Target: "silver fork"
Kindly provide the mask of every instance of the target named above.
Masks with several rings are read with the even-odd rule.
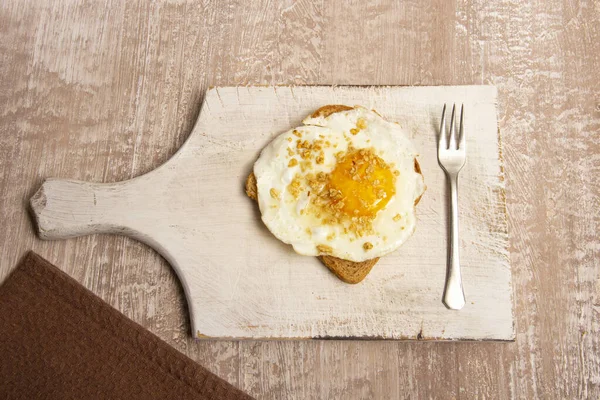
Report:
[[[463,127],[464,105],[461,106],[459,134],[457,139],[455,119],[456,104],[453,105],[451,120],[449,140],[446,128],[446,105],[444,105],[441,123],[439,143],[438,144],[438,160],[440,165],[446,173],[448,178],[451,196],[451,215],[450,222],[451,226],[448,253],[446,282],[443,297],[443,302],[449,309],[458,310],[462,309],[465,304],[465,300],[462,283],[459,254],[458,211],[458,174],[465,164],[466,158],[466,150],[465,137]]]

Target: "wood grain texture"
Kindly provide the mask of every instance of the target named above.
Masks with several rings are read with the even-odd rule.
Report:
[[[30,200],[40,236],[46,239],[62,239],[97,233],[124,234],[149,245],[165,258],[177,273],[186,295],[192,334],[198,338],[291,339],[327,338],[457,340],[513,340],[512,284],[509,264],[503,166],[501,162],[497,118],[497,90],[491,86],[401,87],[311,86],[223,87],[210,89],[205,96],[200,115],[187,141],[170,160],[147,174],[123,182],[103,184],[49,178]],[[302,257],[274,238],[261,221],[255,204],[247,199],[243,183],[262,149],[280,134],[301,125],[302,120],[324,104],[361,104],[400,124],[417,149],[428,192],[419,205],[417,231],[400,249],[382,258],[368,280],[358,286],[347,285],[328,272],[315,257]],[[469,162],[461,172],[461,264],[468,305],[458,313],[447,309],[441,302],[447,259],[447,219],[449,196],[446,177],[438,165],[437,154],[440,114],[444,104],[452,102],[464,105],[464,122]]]
[[[598,211],[600,203],[600,80],[600,6],[597,1],[555,0],[540,2],[461,0],[340,2],[197,1],[38,1],[5,0],[0,5],[0,166],[0,280],[6,276],[26,250],[32,248],[62,268],[123,313],[230,382],[260,398],[600,398],[600,217]],[[145,173],[170,158],[191,131],[207,86],[248,84],[493,84],[499,88],[500,126],[503,136],[517,338],[514,344],[351,342],[195,342],[187,337],[189,323],[181,289],[167,263],[150,248],[123,237],[94,236],[53,243],[36,240],[25,203],[47,176],[112,183]]]

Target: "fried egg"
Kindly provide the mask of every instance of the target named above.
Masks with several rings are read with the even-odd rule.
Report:
[[[400,125],[386,120],[375,112],[361,106],[327,115],[313,115],[303,121],[304,125],[281,134],[264,148],[254,166],[254,172],[257,182],[258,200],[262,220],[269,230],[280,240],[291,245],[297,253],[311,256],[328,255],[355,262],[359,262],[388,254],[402,245],[414,232],[416,223],[415,206],[426,188],[417,160],[416,149]]]

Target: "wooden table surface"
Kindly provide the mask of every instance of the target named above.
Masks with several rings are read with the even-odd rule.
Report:
[[[277,399],[296,398],[600,398],[600,45],[600,2],[571,0],[534,2],[468,0],[391,2],[293,1],[40,1],[4,0],[0,7],[0,280],[4,279],[27,250],[33,249],[53,262],[120,311],[223,378],[259,398]],[[367,341],[197,342],[191,339],[182,289],[168,264],[150,248],[123,237],[95,236],[49,243],[36,238],[26,207],[27,200],[47,176],[115,183],[144,173],[166,161],[185,140],[194,123],[206,89],[212,85],[246,85],[250,84],[370,84],[404,85],[493,84],[499,89],[499,115],[504,151],[517,335],[515,343],[455,343]]]

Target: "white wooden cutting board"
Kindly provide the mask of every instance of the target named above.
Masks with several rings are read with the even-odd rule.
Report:
[[[150,173],[125,182],[104,184],[48,179],[31,201],[42,239],[56,239],[103,232],[128,235],[148,244],[168,260],[181,280],[188,302],[193,333],[197,338],[313,338],[436,339],[443,340],[478,339],[514,340],[514,333],[503,172],[496,113],[496,88],[487,86],[433,87],[227,87],[208,90],[197,122],[185,145],[165,164]],[[417,232],[401,249],[381,259],[364,282],[352,286],[339,280],[315,258],[295,254],[290,247],[276,240],[262,224],[256,204],[244,195],[244,182],[261,149],[276,135],[300,124],[305,115],[326,104],[364,105],[403,125],[420,152],[420,162],[428,189],[418,207]],[[442,302],[447,253],[447,197],[445,179],[436,159],[436,141],[443,103],[465,103],[465,128],[468,144],[468,159],[459,181],[461,256],[466,306],[460,311],[447,310]]]

